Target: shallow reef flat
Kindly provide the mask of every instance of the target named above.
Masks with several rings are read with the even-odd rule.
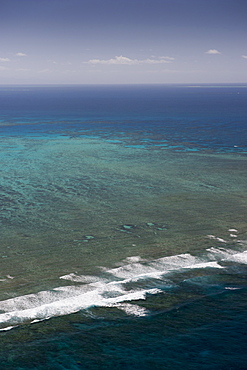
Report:
[[[48,286],[56,286],[58,277],[74,271],[92,274],[101,266],[112,265],[129,256],[140,255],[144,258],[155,258],[187,252],[198,252],[208,247],[212,242],[206,235],[217,235],[223,238],[228,237],[228,229],[235,228],[240,234],[237,239],[243,237],[246,212],[245,180],[246,157],[240,154],[186,153],[154,148],[150,149],[130,148],[121,143],[109,143],[102,139],[77,137],[78,138],[61,137],[44,139],[10,137],[2,139],[1,164],[2,172],[0,188],[2,237],[1,244],[1,267],[2,281],[8,275],[15,277],[5,280],[1,285],[2,299],[15,295],[18,288],[19,294],[28,293],[31,286],[35,291]],[[237,243],[236,238],[232,237],[230,243]]]

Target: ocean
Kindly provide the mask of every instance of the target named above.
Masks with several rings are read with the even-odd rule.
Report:
[[[1,232],[0,255],[0,370],[124,369],[213,370],[247,370],[247,215],[246,188],[247,134],[247,85],[205,85],[8,85],[0,87],[0,214]]]

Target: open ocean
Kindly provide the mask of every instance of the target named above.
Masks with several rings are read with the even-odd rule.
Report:
[[[0,217],[1,229],[0,252],[0,370],[126,369],[213,370],[247,370],[247,180],[247,85],[119,85],[29,86],[0,86]]]

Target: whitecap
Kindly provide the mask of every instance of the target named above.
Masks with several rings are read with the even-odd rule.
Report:
[[[155,260],[149,261],[142,260],[139,256],[135,256],[125,259],[125,264],[111,269],[104,268],[103,270],[108,273],[103,278],[89,275],[80,275],[73,273],[61,276],[60,279],[68,280],[79,284],[74,285],[57,287],[49,291],[41,291],[36,294],[30,294],[18,297],[11,298],[1,302],[0,307],[2,312],[0,315],[1,330],[8,330],[8,329],[25,322],[35,322],[48,319],[55,316],[59,316],[73,313],[93,307],[115,307],[125,311],[126,314],[138,316],[148,315],[149,311],[144,308],[139,306],[137,301],[146,299],[147,295],[152,294],[164,294],[165,286],[170,286],[171,282],[166,279],[166,276],[170,276],[173,272],[208,268],[221,269],[226,268],[220,264],[223,261],[231,261],[247,264],[247,251],[243,252],[237,252],[231,249],[213,247],[206,250],[205,254],[200,257],[192,255],[188,253],[172,256],[163,257]],[[161,283],[163,288],[159,289]],[[150,290],[150,283],[152,287]]]
[[[85,275],[78,275],[74,273],[71,273],[71,274],[60,276],[60,279],[69,280],[74,282],[87,283],[95,282],[99,280],[99,278],[95,276]]]
[[[128,315],[132,315],[134,316],[141,317],[146,316],[150,314],[150,311],[143,307],[141,307],[137,305],[126,303],[122,303],[124,304],[119,304],[117,307],[122,310]]]
[[[12,329],[18,327],[16,326],[8,326],[10,327],[0,328],[0,331],[8,331]]]
[[[231,261],[243,264],[247,264],[247,251],[242,252],[231,255],[228,256],[224,259],[227,261]]]
[[[227,243],[227,241],[222,238],[214,236],[215,235],[207,235],[208,238],[214,240],[216,240],[223,243]]]

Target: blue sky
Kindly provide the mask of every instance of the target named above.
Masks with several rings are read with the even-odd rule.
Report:
[[[31,83],[38,84],[67,84],[158,83],[247,83],[247,0],[241,0],[0,0],[0,84],[11,84]]]

